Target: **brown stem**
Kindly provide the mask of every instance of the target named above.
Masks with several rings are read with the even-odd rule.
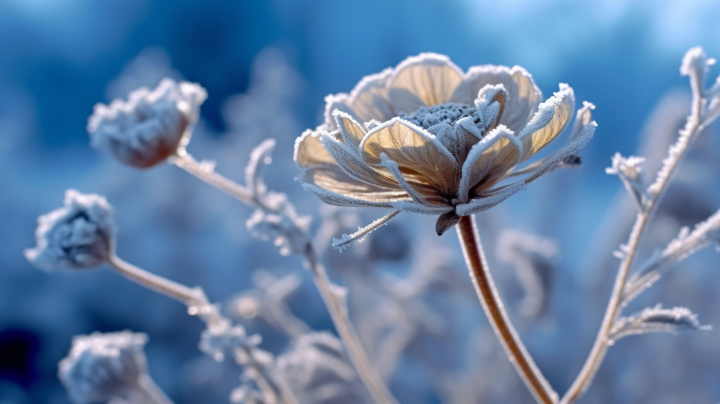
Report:
[[[458,235],[466,262],[477,293],[487,317],[507,355],[525,384],[538,403],[547,404],[557,403],[557,395],[542,374],[523,344],[511,323],[497,291],[487,265],[473,216],[463,216],[457,227]]]

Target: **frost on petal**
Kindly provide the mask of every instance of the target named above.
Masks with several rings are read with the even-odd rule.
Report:
[[[560,90],[547,100],[540,105],[537,112],[526,126],[518,135],[523,144],[523,155],[520,161],[525,161],[544,147],[558,136],[569,122],[574,110],[575,100],[572,88],[564,84],[560,84]]]
[[[143,87],[130,93],[127,101],[116,99],[109,106],[97,104],[87,126],[93,147],[107,152],[122,162],[134,167],[145,168],[156,165],[175,153],[189,141],[189,128],[198,120],[200,106],[208,96],[206,92],[200,85],[185,82],[177,83],[170,79],[164,79],[153,91]]]
[[[505,66],[483,65],[471,67],[465,75],[465,81],[469,84],[472,97],[477,97],[480,90],[487,85],[493,85],[502,84],[508,93],[508,97],[504,111],[498,123],[506,126],[515,133],[519,133],[537,110],[538,105],[542,99],[542,93],[535,83],[531,75],[524,69],[518,66],[511,68]]]
[[[37,246],[24,252],[26,258],[34,265],[43,270],[50,271],[61,268],[74,269],[87,269],[99,266],[106,262],[112,253],[114,246],[114,227],[111,206],[104,197],[94,194],[82,194],[75,190],[71,189],[66,191],[63,207],[39,217],[36,232]]]
[[[670,309],[663,309],[659,304],[652,308],[646,308],[641,312],[629,317],[623,317],[617,320],[610,332],[608,338],[611,343],[621,338],[632,335],[666,332],[675,334],[684,331],[708,331],[712,327],[701,325],[697,318],[698,316],[685,307],[677,307]]]
[[[458,215],[465,216],[477,213],[491,208],[504,201],[511,196],[520,191],[525,189],[526,185],[524,181],[518,181],[518,182],[507,185],[484,192],[473,197],[468,203],[456,205],[456,211]]]
[[[355,87],[351,92],[349,97],[348,102],[353,111],[359,120],[363,123],[373,120],[381,122],[387,121],[393,117],[395,113],[390,103],[388,95],[387,83],[392,73],[392,69],[388,68],[379,73],[364,77]]]
[[[341,342],[334,336],[325,332],[314,332],[303,336],[294,341],[290,349],[277,358],[277,367],[279,375],[288,381],[289,386],[300,403],[336,404],[369,402],[366,391],[344,353]]]
[[[376,187],[397,188],[397,183],[391,179],[388,175],[378,172],[367,165],[361,158],[358,153],[336,138],[328,133],[324,133],[321,137],[321,141],[325,149],[329,152],[335,163],[345,174],[357,181]]]
[[[294,160],[300,168],[305,168],[319,164],[333,164],[334,160],[322,144],[320,140],[321,133],[323,132],[323,127],[320,127],[313,131],[309,129],[304,132],[301,136],[296,139],[294,151]]]
[[[399,64],[395,69],[389,83],[389,99],[395,111],[400,112],[410,113],[423,106],[432,106],[448,102],[457,102],[469,104],[471,100],[469,89],[463,80],[462,72],[447,56],[431,53],[424,53],[408,58]]]
[[[329,95],[325,97],[325,103],[326,103],[324,115],[324,125],[326,130],[333,131],[338,129],[332,114],[336,111],[340,111],[348,114],[354,118],[358,118],[357,117],[349,104],[349,95],[345,93],[338,93],[340,94]]]
[[[406,192],[400,189],[389,189],[377,187],[357,181],[352,178],[335,165],[318,165],[305,170],[300,174],[299,179],[303,184],[303,188],[315,194],[327,203],[342,206],[368,206],[391,207],[390,202],[410,199]]]
[[[102,333],[96,332],[92,334],[75,336],[68,356],[59,362],[58,376],[72,401],[79,404],[105,402],[117,397],[123,397],[136,390],[147,370],[146,358],[143,350],[148,338],[146,334],[123,331],[111,333]]]
[[[479,142],[472,147],[462,168],[462,176],[459,184],[458,197],[463,204],[470,197],[471,191],[482,191],[473,189],[482,182],[491,186],[495,179],[503,175],[513,166],[517,163],[522,153],[522,145],[509,129],[501,125],[494,129]]]
[[[353,150],[358,150],[360,144],[365,136],[365,132],[358,122],[353,119],[350,115],[338,110],[333,113],[333,117],[340,131],[344,143]]]
[[[450,195],[455,193],[454,185],[457,168],[457,162],[451,153],[434,136],[423,129],[400,119],[394,119],[370,131],[361,144],[362,159],[370,166],[382,168],[381,154],[385,153],[389,159],[398,164],[400,170],[408,181],[422,183],[436,187],[443,194]]]

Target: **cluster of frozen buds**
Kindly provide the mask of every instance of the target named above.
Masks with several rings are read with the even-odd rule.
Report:
[[[142,168],[151,167],[163,161],[185,147],[190,139],[192,128],[198,119],[200,106],[208,96],[206,90],[197,84],[186,82],[178,83],[167,77],[152,91],[144,87],[130,93],[127,101],[116,99],[110,105],[96,104],[87,126],[93,146],[110,154],[127,165]]]
[[[314,130],[307,130],[295,143],[295,161],[302,170],[300,177],[304,188],[314,193],[326,203],[344,206],[375,206],[439,216],[435,230],[440,234],[459,222],[460,218],[495,206],[545,173],[557,167],[577,162],[576,154],[592,137],[596,124],[591,119],[592,105],[587,104],[579,112],[569,142],[556,153],[539,163],[518,171],[517,166],[527,160],[557,137],[567,125],[573,113],[575,102],[573,89],[562,83],[559,91],[545,101],[529,73],[522,68],[487,65],[473,67],[464,73],[445,56],[428,53],[407,59],[394,68],[363,78],[350,94],[340,94],[327,97],[325,122]],[[522,176],[520,181],[506,183],[510,178]]]
[[[71,189],[66,191],[63,207],[39,217],[36,232],[37,246],[24,252],[27,259],[37,267],[46,271],[50,271],[61,268],[72,269],[90,269],[101,265],[107,261],[114,252],[114,235],[115,231],[111,206],[104,197],[94,194],[82,194],[75,190]]]

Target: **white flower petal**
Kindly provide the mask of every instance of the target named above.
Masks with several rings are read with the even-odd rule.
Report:
[[[364,206],[391,207],[390,203],[410,199],[406,192],[400,189],[386,189],[363,183],[352,178],[335,165],[317,165],[303,171],[299,177],[303,188],[314,193],[326,203],[342,206]]]
[[[416,189],[405,179],[399,168],[398,164],[388,158],[385,153],[381,153],[381,157],[382,165],[392,174],[399,184],[415,202],[427,206],[431,206],[446,205],[445,201],[441,196],[437,195],[437,191],[424,195],[422,194],[423,188]]]
[[[309,129],[304,132],[301,136],[296,139],[294,153],[294,160],[300,168],[306,168],[318,164],[328,163],[329,164],[334,164],[334,160],[322,144],[320,140],[321,133],[324,129],[322,126],[313,131]]]
[[[388,68],[379,73],[364,77],[355,87],[351,92],[347,102],[354,112],[360,122],[364,123],[372,120],[376,120],[382,122],[389,120],[396,115],[390,103],[388,95],[387,84],[392,73],[392,69]]]
[[[460,102],[469,104],[471,100],[469,88],[463,80],[463,73],[447,56],[431,53],[423,53],[419,55],[408,58],[399,64],[395,69],[389,83],[388,96],[395,111],[410,113],[423,106],[431,106],[448,102]]]
[[[520,181],[498,188],[489,191],[474,198],[470,202],[463,204],[456,205],[456,213],[461,216],[465,216],[489,209],[495,206],[521,190],[525,189],[526,185],[524,181]]]
[[[396,202],[391,202],[392,207],[400,211],[410,212],[423,214],[430,215],[438,215],[446,213],[451,211],[454,209],[450,206],[443,206],[439,205],[433,206],[424,205],[413,201],[400,201]]]
[[[501,125],[493,130],[479,142],[472,147],[462,168],[462,174],[458,191],[458,197],[461,202],[466,202],[470,196],[470,191],[485,178],[490,177],[489,182],[502,175],[519,161],[522,151],[522,145],[512,132],[506,127]]]
[[[533,115],[542,99],[542,94],[529,73],[521,67],[517,66],[510,68],[505,66],[484,65],[471,67],[463,79],[468,83],[472,96],[476,96],[481,89],[487,85],[502,84],[508,94],[504,113],[500,117],[499,124],[505,125],[515,133],[519,132]]]
[[[379,126],[367,134],[360,147],[363,160],[372,167],[382,167],[380,154],[384,153],[399,166],[400,170],[409,182],[418,182],[433,186],[444,194],[454,194],[455,179],[457,171],[457,162],[451,153],[431,134],[425,130],[399,118],[396,118]]]
[[[325,119],[324,124],[326,128],[330,131],[338,129],[336,122],[333,117],[333,113],[338,110],[348,114],[354,118],[356,118],[355,113],[349,104],[349,95],[345,93],[341,93],[337,94],[332,94],[325,97],[325,103],[326,101],[324,116]]]
[[[358,181],[366,183],[373,186],[391,188],[397,188],[397,183],[390,178],[386,177],[369,167],[360,157],[356,151],[351,150],[349,146],[341,142],[333,136],[326,132],[321,137],[321,142],[323,146],[331,156],[336,164],[349,176]]]
[[[334,119],[339,129],[345,144],[357,153],[359,149],[359,145],[366,134],[362,128],[349,114],[336,110],[333,114]]]
[[[523,155],[520,161],[525,161],[549,143],[562,132],[569,121],[574,110],[575,99],[573,89],[565,84],[560,84],[560,90],[547,100],[540,105],[538,111],[527,125],[518,136],[523,144]]]

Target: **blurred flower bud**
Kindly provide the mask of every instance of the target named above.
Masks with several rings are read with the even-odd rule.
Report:
[[[94,194],[82,194],[75,190],[71,189],[66,191],[63,207],[39,217],[36,232],[37,247],[24,250],[25,257],[35,266],[46,271],[51,271],[59,268],[78,269],[87,269],[99,266],[108,260],[114,248],[114,227],[111,206],[104,197]]]
[[[130,93],[127,102],[116,98],[109,106],[100,103],[96,104],[87,126],[93,147],[111,154],[123,163],[136,167],[145,168],[153,166],[163,161],[189,142],[190,133],[187,129],[196,123],[199,115],[199,108],[208,96],[206,90],[197,84],[186,82],[176,83],[173,79],[166,78],[152,91],[144,87]]]
[[[79,404],[101,402],[105,402],[115,397],[126,397],[138,389],[140,378],[146,374],[146,359],[143,348],[149,338],[143,333],[133,333],[129,331],[102,334],[98,332],[88,335],[82,335],[74,337],[71,349],[67,357],[60,361],[58,377],[68,392],[71,401]]]
[[[308,246],[309,241],[307,237],[307,232],[311,219],[309,216],[301,216],[297,214],[293,205],[288,202],[285,194],[269,193],[264,196],[269,200],[271,205],[280,206],[276,212],[271,212],[260,209],[256,209],[255,211],[246,222],[246,227],[253,237],[265,241],[272,241],[275,246],[279,247],[281,255],[287,256],[292,253],[302,254]]]

